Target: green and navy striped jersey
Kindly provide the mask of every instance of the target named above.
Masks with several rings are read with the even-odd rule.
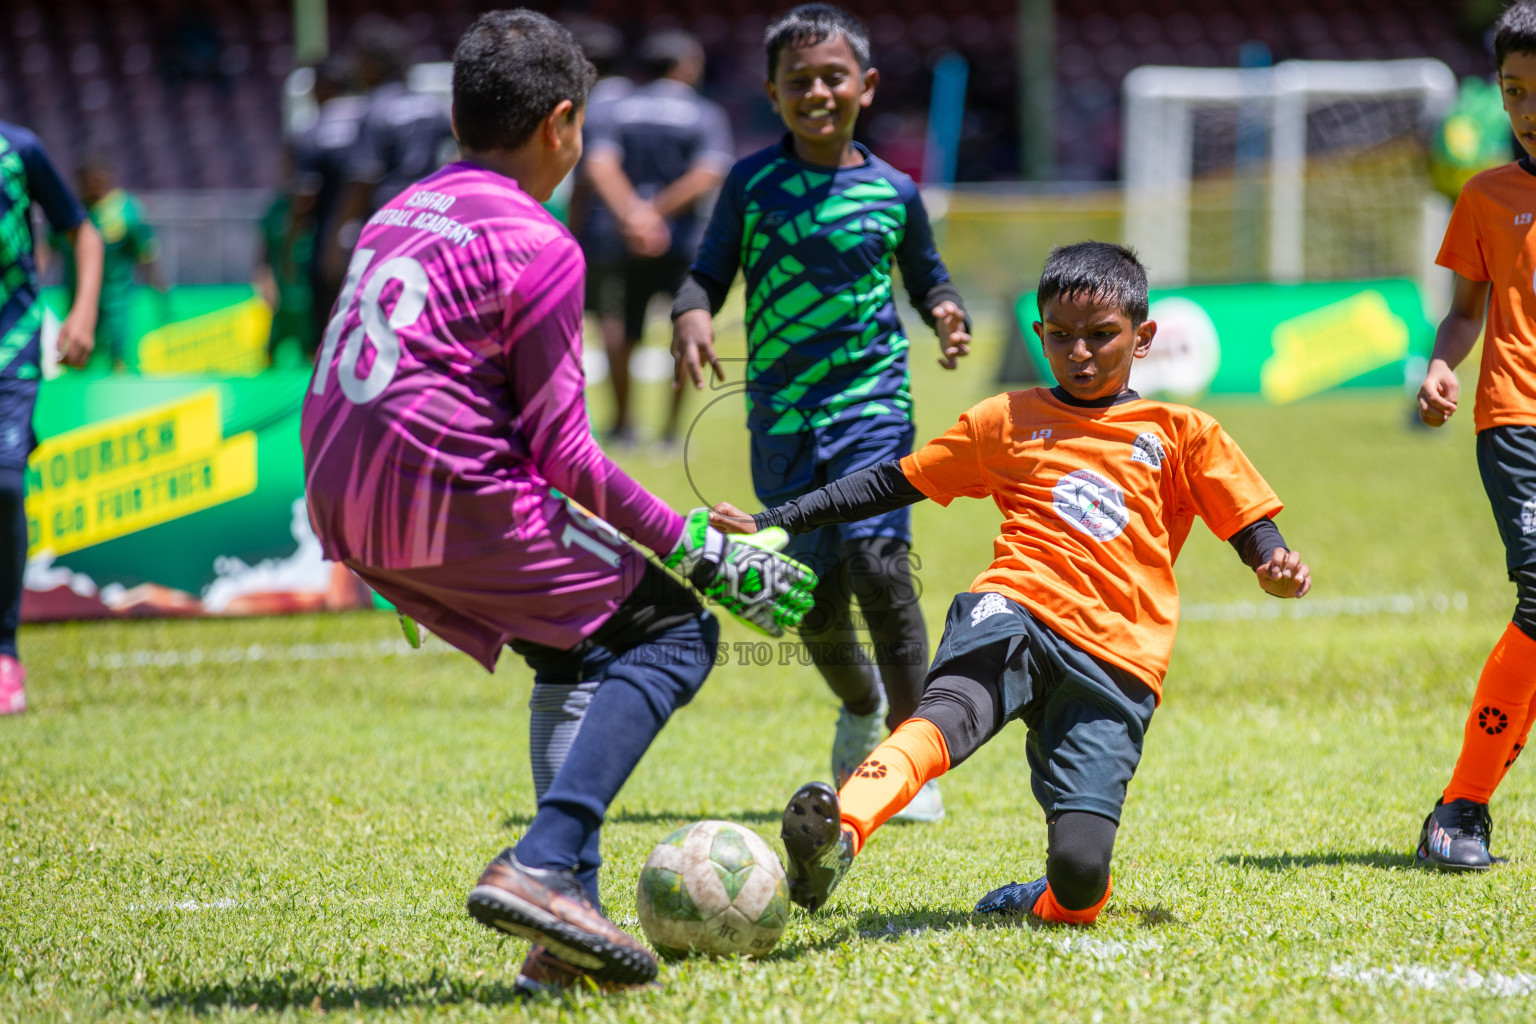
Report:
[[[935,248],[921,196],[910,178],[855,144],[864,161],[856,166],[831,168],[807,164],[794,157],[790,135],[779,143],[736,162],[726,179],[691,273],[714,284],[723,295],[740,268],[744,272],[748,345],[747,390],[749,428],[773,434],[801,432],[856,418],[877,417],[907,422],[911,417],[907,340],[892,297],[893,259],[913,300],[950,278]]]
[[[40,332],[43,308],[39,298],[31,220],[31,203],[38,203],[53,229],[65,234],[82,224],[87,214],[55,168],[35,134],[23,128],[0,121],[0,379],[36,379],[40,374]]]

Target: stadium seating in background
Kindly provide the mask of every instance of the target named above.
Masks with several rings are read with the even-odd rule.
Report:
[[[0,118],[33,126],[66,167],[89,145],[106,146],[118,155],[121,181],[136,190],[270,187],[276,180],[281,82],[292,67],[291,0],[5,0],[0,5]],[[1137,64],[1234,65],[1245,41],[1264,42],[1275,59],[1371,59],[1433,55],[1462,75],[1487,71],[1482,44],[1459,23],[1454,0],[1079,0],[1058,4],[1056,61],[1060,177],[1093,180],[1114,178],[1118,166],[1120,82]],[[1016,0],[953,0],[938,11],[929,0],[850,0],[847,5],[869,21],[882,76],[882,96],[865,130],[875,146],[910,152],[927,105],[928,67],[936,53],[953,48],[970,59],[972,71],[960,165],[961,179],[1007,178],[1017,174]],[[633,37],[657,25],[685,23],[707,45],[712,76],[705,89],[731,111],[743,148],[770,140],[779,128],[761,100],[761,39],[768,17],[790,5],[786,0],[589,0],[570,9],[612,21]],[[348,26],[369,10],[400,19],[420,42],[417,60],[443,60],[482,4],[468,0],[330,0],[331,39],[344,40]],[[560,4],[536,5],[559,15]]]

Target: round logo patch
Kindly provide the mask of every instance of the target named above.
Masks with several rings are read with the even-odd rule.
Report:
[[[1099,542],[1106,542],[1118,536],[1124,529],[1129,519],[1123,492],[1113,483],[1096,473],[1088,470],[1077,470],[1061,478],[1052,490],[1053,504],[1058,515],[1066,522]]]

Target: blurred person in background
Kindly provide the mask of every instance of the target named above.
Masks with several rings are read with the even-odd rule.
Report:
[[[352,59],[346,54],[334,54],[315,68],[314,97],[318,107],[316,121],[293,139],[294,182],[288,229],[292,239],[286,243],[291,254],[306,246],[310,254],[307,263],[312,323],[306,353],[311,356],[340,290],[343,267],[329,268],[320,258],[335,235],[348,180],[348,157],[357,141],[368,100],[355,92]]]
[[[312,364],[318,336],[313,307],[311,277],[313,269],[312,235],[307,231],[296,230],[294,214],[295,161],[293,151],[285,146],[280,158],[279,187],[258,225],[258,258],[253,271],[253,286],[273,312],[268,342],[268,360],[275,365]]]
[[[594,115],[601,118],[614,101],[630,92],[635,84],[622,71],[627,49],[623,34],[611,23],[580,16],[566,25],[599,76],[589,94],[583,140],[591,136]],[[569,189],[563,220],[579,238],[590,218],[593,204],[598,202],[584,168],[584,159],[561,187]],[[592,301],[596,292],[587,288],[585,312],[598,316],[601,312]]]
[[[366,104],[354,143],[347,154],[343,206],[327,251],[326,274],[339,282],[345,269],[346,253],[350,251],[361,227],[371,215],[408,185],[429,174],[457,156],[449,113],[437,98],[411,91],[406,82],[414,40],[400,24],[372,13],[359,20],[350,43],[357,83],[364,93]]]
[[[139,200],[116,184],[114,168],[105,150],[89,150],[76,166],[76,182],[81,200],[105,247],[94,346],[96,360],[109,359],[114,372],[137,367],[136,338],[131,337],[130,316],[135,285],[140,279],[159,292],[161,319],[166,319],[167,285],[157,263],[159,246]],[[56,230],[48,238],[49,248],[63,255],[64,287],[72,301],[77,292],[78,273],[73,250],[65,237]],[[39,262],[46,267],[47,255]]]
[[[43,319],[31,221],[33,203],[39,207],[50,227],[69,243],[76,267],[77,288],[56,340],[61,361],[72,367],[84,367],[93,349],[103,266],[103,242],[83,208],[53,164],[37,137],[26,129],[0,121],[0,716],[25,711],[25,672],[19,660],[16,637],[20,616],[28,543],[28,528],[24,501],[26,460],[37,444],[31,421],[41,372],[41,328]]]
[[[587,123],[584,174],[598,198],[579,234],[589,261],[589,304],[599,313],[616,404],[610,438],[621,443],[636,441],[631,405],[630,356],[642,339],[647,304],[658,293],[671,297],[682,283],[702,233],[701,202],[717,189],[734,160],[734,143],[725,111],[695,91],[704,73],[704,51],[697,39],[683,31],[665,31],[648,36],[639,47],[638,60],[650,81],[593,108]],[[666,446],[677,445],[683,389],[674,389],[661,439]]]

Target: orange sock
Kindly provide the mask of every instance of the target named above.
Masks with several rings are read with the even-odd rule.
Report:
[[[945,773],[950,765],[947,745],[938,727],[924,719],[912,718],[903,723],[869,755],[839,792],[842,824],[853,834],[856,853],[860,851],[870,835],[893,814],[905,806],[925,783]]]
[[[1037,901],[1031,912],[1041,919],[1048,922],[1086,925],[1094,922],[1109,900],[1112,890],[1112,877],[1106,884],[1105,892],[1100,900],[1090,907],[1079,910],[1072,910],[1062,907],[1056,899],[1050,885]]]
[[[1525,747],[1529,734],[1536,719],[1536,694],[1533,694],[1532,702],[1527,709],[1523,727],[1513,743],[1511,751],[1500,772],[1495,787],[1500,784]]]
[[[1536,692],[1536,643],[1511,623],[1505,631],[1484,665],[1465,727],[1463,745],[1450,785],[1443,792],[1443,800],[1467,799],[1477,803],[1487,804],[1513,759],[1517,742],[1521,744],[1528,733],[1531,708]]]

